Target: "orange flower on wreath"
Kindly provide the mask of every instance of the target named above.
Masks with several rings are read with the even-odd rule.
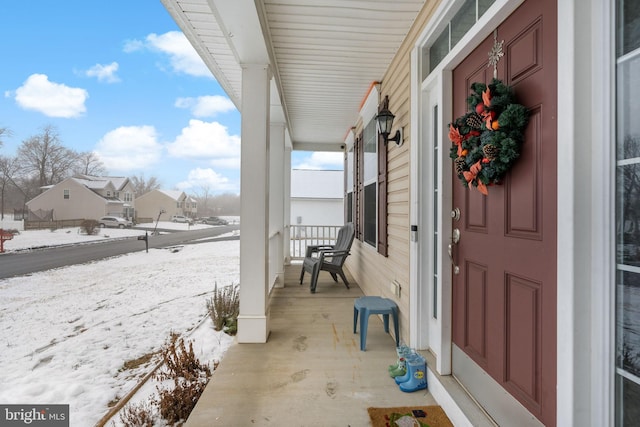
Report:
[[[462,144],[463,138],[458,129],[454,127],[454,126],[450,124],[449,127],[449,138],[451,142],[457,145],[457,150],[458,156],[461,156],[463,151]]]

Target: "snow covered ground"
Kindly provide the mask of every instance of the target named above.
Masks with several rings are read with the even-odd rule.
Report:
[[[0,400],[4,404],[70,404],[70,426],[93,426],[109,411],[109,405],[126,395],[158,362],[157,357],[131,369],[124,368],[125,363],[157,352],[166,342],[171,333],[178,333],[194,341],[194,349],[200,360],[212,366],[235,340],[223,333],[214,331],[207,315],[206,302],[212,295],[215,284],[219,287],[239,284],[239,240],[186,245],[176,252],[164,249],[152,249],[86,264],[67,267],[30,275],[0,280]],[[93,236],[85,236],[72,230],[26,231],[6,243],[6,250],[12,250],[85,241]],[[115,238],[141,234],[140,230],[103,229],[98,238]],[[166,223],[175,227],[187,225]]]

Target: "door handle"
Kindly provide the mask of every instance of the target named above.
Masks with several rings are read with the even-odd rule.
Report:
[[[460,238],[460,230],[456,228],[452,232],[451,243],[449,243],[448,248],[448,252],[449,258],[453,267],[453,273],[457,275],[460,271],[459,267],[456,263],[454,257],[453,251],[454,249],[454,245],[455,245],[459,242]]]

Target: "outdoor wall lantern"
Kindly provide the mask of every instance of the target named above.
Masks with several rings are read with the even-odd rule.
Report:
[[[393,137],[389,138],[395,116],[388,108],[389,100],[388,95],[383,99],[382,107],[378,113],[376,117],[379,132],[383,136],[385,144],[390,141],[394,141],[397,145],[397,146],[401,146],[403,142],[401,129],[397,130]]]

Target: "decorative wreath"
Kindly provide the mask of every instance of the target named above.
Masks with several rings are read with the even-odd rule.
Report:
[[[488,86],[483,83],[476,82],[471,85],[472,94],[466,99],[470,110],[449,125],[449,138],[453,144],[449,155],[453,159],[455,171],[465,187],[474,186],[484,195],[488,195],[487,185],[499,184],[520,155],[521,145],[524,139],[524,131],[528,122],[528,111],[523,105],[515,103],[515,98],[511,88],[495,77]]]

